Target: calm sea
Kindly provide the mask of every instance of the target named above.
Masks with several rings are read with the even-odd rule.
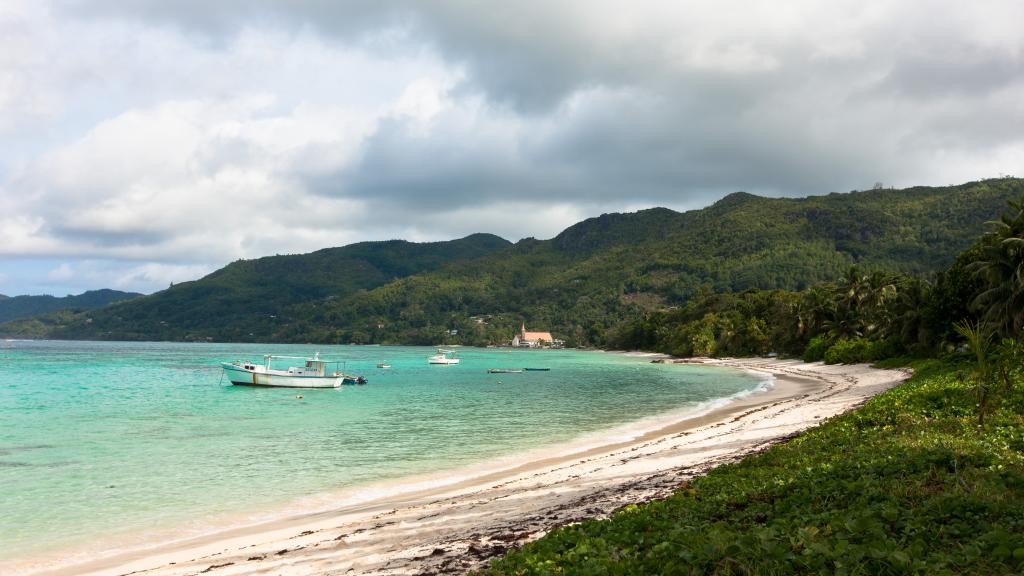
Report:
[[[740,372],[696,366],[651,364],[648,357],[581,351],[538,351],[461,348],[459,366],[428,366],[431,348],[217,344],[0,341],[0,573],[31,557],[70,557],[133,544],[159,533],[196,534],[236,522],[383,494],[381,486],[401,478],[448,482],[476,467],[509,465],[514,455],[572,442],[579,446],[633,436],[682,410],[702,409],[714,400],[748,392],[764,384],[757,377]],[[218,361],[261,358],[264,353],[311,356],[346,360],[346,372],[366,375],[368,385],[324,390],[296,390],[231,386],[223,379]],[[488,375],[486,368],[550,367],[549,371]],[[389,370],[375,368],[378,361],[392,364]]]

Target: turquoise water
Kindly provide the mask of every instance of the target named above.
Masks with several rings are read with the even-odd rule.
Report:
[[[567,442],[643,419],[754,389],[760,380],[744,373],[696,366],[651,364],[648,358],[598,352],[460,349],[461,364],[449,367],[426,365],[431,348],[212,344],[0,341],[0,559],[0,564],[32,556],[70,554],[76,548],[100,549],[164,530],[199,531],[251,511],[281,510],[318,494],[349,491],[384,481],[454,470],[506,456]],[[322,357],[347,360],[346,372],[366,375],[369,385],[325,390],[296,390],[230,386],[221,376],[219,360],[260,359],[263,353],[306,356],[318,350]],[[550,371],[487,375],[487,367],[551,367]],[[382,360],[394,366],[390,371],[374,368]]]

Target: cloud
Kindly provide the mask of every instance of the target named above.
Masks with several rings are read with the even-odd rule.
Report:
[[[347,161],[365,131],[358,121],[337,110],[301,106],[279,115],[266,113],[273,100],[257,98],[240,100],[170,102],[146,110],[130,110],[99,124],[82,138],[38,158],[11,186],[22,193],[8,200],[15,218],[9,218],[0,230],[2,250],[10,255],[54,255],[55,250],[87,257],[110,256],[132,259],[168,259],[199,250],[219,259],[245,255],[244,243],[252,241],[252,231],[316,223],[323,213],[312,213],[295,179],[338,168]],[[334,208],[346,202],[323,203]]]
[[[205,275],[213,271],[211,267],[200,265],[169,265],[157,263],[147,263],[126,268],[112,270],[103,263],[90,262],[90,271],[95,279],[107,280],[113,277],[110,287],[126,291],[152,291],[154,287],[166,287],[173,283],[191,280]]]
[[[75,274],[71,267],[68,263],[62,263],[62,264],[48,273],[47,278],[52,281],[57,282],[65,282],[74,278]]]
[[[944,184],[1021,171],[1024,154],[1024,39],[1017,30],[1024,4],[1007,0],[977,5],[959,2],[725,2],[561,2],[471,3],[271,1],[84,1],[53,4],[13,0],[0,7],[0,232],[0,258],[46,257],[69,263],[81,278],[83,260],[122,263],[104,268],[106,281],[156,288],[190,270],[208,270],[240,257],[304,251],[361,240],[397,237],[432,241],[485,230],[509,237],[550,237],[582,217],[654,204],[693,209],[737,189],[768,195],[802,195],[866,187],[879,180],[889,185]]]

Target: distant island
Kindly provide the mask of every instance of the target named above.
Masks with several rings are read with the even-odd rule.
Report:
[[[0,322],[3,322],[69,310],[79,311],[96,309],[114,303],[142,296],[142,294],[108,289],[101,289],[84,292],[78,295],[71,295],[63,297],[56,297],[49,295],[21,295],[12,297],[0,294]]]

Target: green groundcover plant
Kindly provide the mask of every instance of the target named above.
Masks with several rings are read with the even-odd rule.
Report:
[[[979,427],[975,415],[976,402],[966,363],[930,360],[917,362],[913,379],[873,399],[858,410],[839,416],[787,443],[685,483],[669,499],[625,507],[608,520],[587,522],[559,529],[493,563],[485,574],[947,574],[1024,574],[1024,393],[1019,385],[999,398],[984,427]]]

